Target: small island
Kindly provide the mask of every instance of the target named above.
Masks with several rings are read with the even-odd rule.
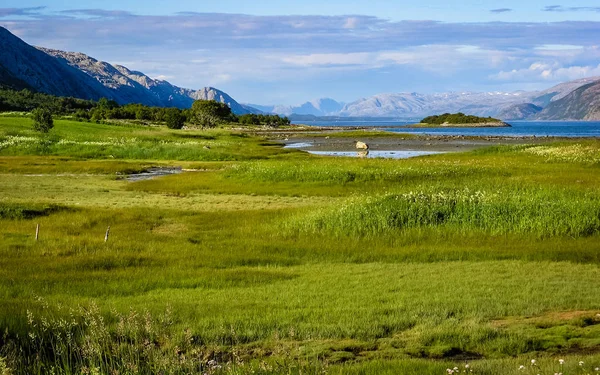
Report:
[[[440,115],[429,116],[421,120],[419,124],[410,125],[407,127],[510,127],[510,125],[498,119],[490,117],[480,117],[471,115],[467,115],[460,113],[453,114],[447,113]]]

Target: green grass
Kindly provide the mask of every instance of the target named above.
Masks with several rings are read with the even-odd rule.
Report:
[[[499,146],[467,153],[438,155],[405,160],[368,160],[323,158],[286,150],[263,139],[222,129],[173,131],[158,127],[100,125],[59,120],[48,139],[31,132],[28,118],[0,117],[0,206],[0,374],[162,373],[307,374],[441,374],[468,361],[476,374],[516,374],[520,365],[527,365],[526,373],[594,373],[600,345],[600,189],[600,142],[591,140],[527,146]],[[177,166],[196,171],[130,183],[124,175],[154,166]],[[531,358],[539,361],[540,369],[529,366]],[[557,364],[559,357],[568,361],[562,370]],[[35,241],[36,224],[40,224],[40,240]],[[103,241],[109,225],[109,241]]]

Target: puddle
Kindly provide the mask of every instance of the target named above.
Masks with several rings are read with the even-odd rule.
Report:
[[[430,155],[441,154],[445,152],[427,151],[360,151],[356,152],[336,151],[306,151],[312,154],[318,155],[329,156],[349,157],[368,158],[381,158],[400,159],[404,159],[421,156]]]
[[[304,142],[300,142],[296,143],[285,144],[284,148],[301,148],[312,147],[313,145],[312,143]]]
[[[183,171],[181,167],[158,167],[154,168],[150,168],[145,171],[141,173],[127,175],[126,180],[129,181],[139,181],[146,180],[158,177],[169,175],[182,173]]]

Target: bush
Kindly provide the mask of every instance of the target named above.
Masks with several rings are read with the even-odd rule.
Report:
[[[165,116],[165,120],[168,128],[173,129],[181,129],[184,125],[186,118],[184,114],[179,109],[175,108],[170,108],[166,110]]]
[[[49,109],[42,108],[38,108],[33,110],[31,115],[33,120],[33,129],[38,132],[47,133],[54,127],[53,121],[52,114]]]

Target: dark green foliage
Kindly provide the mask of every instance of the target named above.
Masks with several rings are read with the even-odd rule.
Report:
[[[0,89],[0,112],[15,111],[28,112],[41,107],[46,109],[54,116],[72,116],[79,121],[90,121],[98,123],[107,120],[134,120],[163,123],[172,129],[181,129],[186,121],[205,127],[213,127],[219,124],[237,122],[250,125],[282,126],[291,124],[287,117],[282,117],[275,115],[251,114],[236,116],[227,105],[219,102],[203,100],[190,109],[151,107],[140,104],[132,104],[120,105],[113,100],[102,98],[98,102],[71,98],[60,97],[24,90],[18,91]]]
[[[430,124],[435,124],[440,125],[445,123],[452,124],[474,124],[481,123],[500,122],[500,120],[489,117],[480,117],[469,115],[460,112],[455,114],[445,113],[441,115],[436,115],[427,117],[422,120],[421,119],[421,123]]]
[[[99,105],[89,111],[87,118],[95,122],[106,120],[134,120],[147,121],[162,122],[167,121],[167,112],[175,113],[176,112],[183,116],[184,111],[177,108],[150,107],[139,104],[126,104],[128,105],[109,107]],[[87,116],[81,116],[79,112],[75,114],[77,119],[85,119]]]
[[[54,126],[51,110],[44,108],[38,108],[33,110],[31,114],[33,121],[33,130],[44,133],[48,133]]]
[[[15,90],[0,90],[0,112],[5,111],[22,111],[27,112],[39,107],[43,106],[47,108],[54,114],[60,115],[67,114],[80,110],[88,110],[96,105],[93,101],[84,100],[67,97],[58,97],[41,93],[35,93],[29,90],[13,91]]]
[[[255,125],[278,126],[283,126],[290,125],[291,121],[286,117],[281,117],[277,115],[251,114],[245,114],[237,117],[240,124]]]
[[[202,127],[214,127],[220,124],[228,122],[235,122],[235,116],[228,105],[212,100],[198,100],[193,103],[191,111],[191,122]]]
[[[0,205],[0,219],[8,219],[12,220],[21,219],[31,219],[42,216],[46,216],[65,209],[66,208],[56,205],[46,205],[18,204],[4,203]]]
[[[181,129],[184,125],[186,118],[184,114],[179,110],[175,108],[169,108],[165,110],[165,120],[168,128],[173,129]]]

